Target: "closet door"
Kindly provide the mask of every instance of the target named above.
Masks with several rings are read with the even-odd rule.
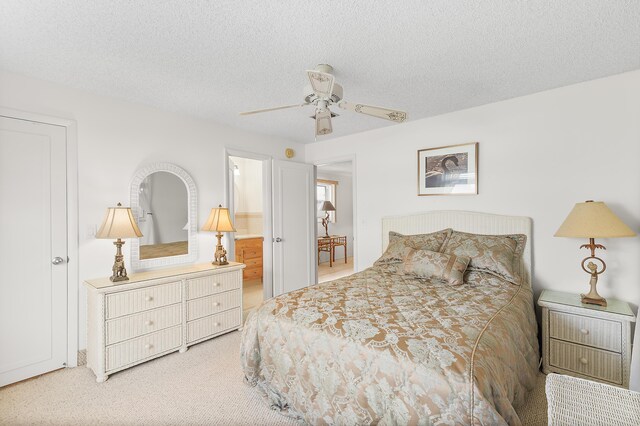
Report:
[[[66,179],[66,128],[0,116],[0,365],[0,386],[64,367],[67,355],[67,222]]]
[[[290,292],[317,282],[316,259],[316,221],[315,166],[308,164],[287,161],[273,160],[273,259],[274,295]]]

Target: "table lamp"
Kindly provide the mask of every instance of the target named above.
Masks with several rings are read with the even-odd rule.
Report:
[[[330,216],[329,211],[334,211],[336,210],[332,203],[329,201],[324,201],[322,206],[320,210],[326,212],[326,214],[324,218],[322,218],[322,225],[325,229],[325,238],[329,238],[328,229],[328,225]]]
[[[123,207],[119,202],[116,207],[109,207],[101,226],[96,234],[96,238],[103,239],[117,239],[113,244],[117,246],[115,260],[112,270],[112,275],[109,279],[113,282],[129,280],[125,266],[121,249],[124,242],[121,238],[138,238],[143,236],[138,227],[131,210],[129,207]]]
[[[581,295],[582,303],[607,306],[606,299],[598,294],[596,288],[598,276],[606,270],[606,263],[594,254],[596,249],[606,249],[603,245],[595,243],[595,238],[611,238],[635,236],[637,234],[625,224],[608,208],[604,202],[596,202],[589,200],[583,203],[577,203],[562,224],[554,236],[559,237],[582,238],[588,238],[590,243],[579,246],[590,250],[591,254],[582,260],[582,269],[590,275],[590,293]],[[593,262],[601,262],[601,269]]]
[[[228,208],[223,208],[220,204],[218,208],[212,208],[211,212],[205,224],[202,229],[204,231],[217,232],[217,244],[212,265],[228,265],[227,256],[227,252],[221,244],[222,232],[236,232],[236,230],[233,226]]]

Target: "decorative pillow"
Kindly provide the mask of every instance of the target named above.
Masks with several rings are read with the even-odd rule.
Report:
[[[428,250],[438,252],[452,232],[452,229],[446,229],[429,234],[405,235],[392,231],[389,232],[389,244],[384,254],[373,264],[377,266],[398,263],[402,263],[405,259],[411,250]]]
[[[443,253],[470,258],[469,270],[473,270],[492,273],[515,284],[519,284],[518,267],[526,242],[526,236],[522,234],[506,235],[482,235],[453,231],[442,249]]]
[[[434,278],[443,280],[453,285],[458,285],[463,284],[464,273],[470,260],[468,257],[440,253],[428,250],[412,250],[406,257],[403,270],[405,274],[415,275],[420,278]]]

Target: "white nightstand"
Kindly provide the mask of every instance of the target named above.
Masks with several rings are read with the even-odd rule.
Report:
[[[543,371],[548,374],[552,372],[580,377],[628,388],[631,352],[631,336],[630,323],[635,321],[635,317],[629,305],[625,302],[613,299],[607,299],[607,307],[582,304],[579,295],[557,291],[543,290],[537,304],[542,307]]]

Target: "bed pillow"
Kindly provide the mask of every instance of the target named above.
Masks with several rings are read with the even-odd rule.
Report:
[[[405,235],[392,231],[389,232],[389,243],[387,248],[383,255],[373,264],[376,266],[400,263],[404,262],[405,259],[411,250],[428,250],[436,252],[440,251],[443,245],[452,232],[452,229],[445,229],[434,233],[411,235]]]
[[[403,270],[405,274],[413,275],[420,278],[433,278],[442,280],[454,285],[458,285],[463,284],[464,273],[470,260],[468,257],[454,255],[441,253],[428,250],[411,250],[404,261]]]
[[[443,247],[442,252],[471,258],[467,269],[492,273],[512,283],[519,284],[520,278],[518,274],[519,264],[526,242],[526,236],[522,234],[504,235],[487,235],[475,234],[453,231]]]

